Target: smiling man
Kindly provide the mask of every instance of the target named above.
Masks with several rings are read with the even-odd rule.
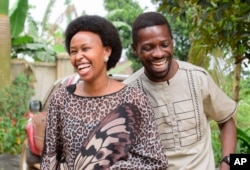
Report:
[[[235,102],[227,96],[215,83],[209,74],[205,69],[193,65],[189,63],[173,59],[173,36],[168,22],[162,14],[155,12],[148,12],[142,14],[135,19],[132,29],[133,49],[135,55],[138,56],[144,67],[125,80],[124,83],[141,88],[145,92],[154,108],[158,130],[165,148],[165,153],[168,158],[168,170],[202,170],[211,170],[215,169],[215,164],[211,141],[211,131],[209,121],[211,119],[217,122],[221,133],[222,154],[223,158],[221,163],[220,170],[229,169],[229,164],[228,160],[229,154],[235,152],[236,142],[236,130],[235,123],[232,117],[236,112],[237,106]]]

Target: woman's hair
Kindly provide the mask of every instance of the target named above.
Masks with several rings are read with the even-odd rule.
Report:
[[[137,44],[138,32],[140,29],[153,26],[160,25],[166,25],[166,26],[169,31],[171,38],[172,36],[172,34],[170,26],[168,22],[165,17],[161,14],[157,12],[147,12],[140,14],[135,20],[132,27],[132,39],[134,44]]]
[[[116,65],[116,64],[119,60],[121,56],[122,50],[122,46],[120,38],[118,31],[111,22],[102,17],[95,15],[84,15],[86,16],[81,16],[77,18],[70,22],[66,29],[65,34],[65,46],[68,53],[70,53],[70,42],[73,36],[77,33],[81,31],[87,31],[92,32],[99,35],[101,40],[104,47],[109,46],[112,48],[112,52],[107,63],[107,70],[108,70]]]

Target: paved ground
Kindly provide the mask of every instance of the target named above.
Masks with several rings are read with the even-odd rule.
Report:
[[[20,162],[20,155],[12,155],[4,154],[0,154],[0,170],[17,170],[21,169],[19,168]]]

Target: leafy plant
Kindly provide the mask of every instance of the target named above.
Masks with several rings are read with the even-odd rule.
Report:
[[[11,57],[14,58],[25,58],[27,57],[34,60],[34,61],[47,62],[54,62],[55,60],[56,53],[51,44],[46,38],[42,38],[45,36],[40,36],[38,31],[39,31],[38,27],[39,23],[33,20],[33,19],[28,12],[31,7],[28,6],[28,1],[26,0],[16,0],[14,5],[10,11],[11,36],[11,40],[12,50]],[[27,29],[25,26],[26,24],[28,27]]]
[[[33,85],[34,79],[32,74],[27,74],[21,73],[23,74],[18,75],[10,86],[5,88],[6,89],[1,89],[0,94],[1,95],[0,102],[0,153],[18,154],[21,153],[22,144],[26,136],[25,134],[24,127],[27,122],[24,114],[28,109],[28,103],[31,97],[34,93]]]
[[[237,140],[236,153],[250,153],[250,130],[249,126],[250,122],[250,115],[248,111],[249,109],[250,111],[250,103],[249,105],[250,98],[250,94],[249,96],[250,90],[249,91],[250,82],[250,78],[246,79],[241,80],[241,87],[240,96],[241,96],[240,100],[238,104],[238,109],[236,117],[237,123]],[[219,135],[220,133],[217,125],[214,121],[210,123],[212,130],[212,145],[216,164],[218,167],[221,157],[221,144],[219,139]],[[224,89],[227,90],[229,89]]]
[[[12,58],[18,58],[18,55],[20,55],[20,57],[24,57],[27,56],[31,58],[35,61],[46,62],[54,62],[55,60],[56,53],[51,46],[44,41],[40,41],[34,37],[33,37],[29,35],[23,35],[25,36],[20,36],[12,38]]]
[[[240,128],[237,128],[237,137],[238,141],[237,146],[237,153],[250,153],[250,128],[244,130]]]
[[[211,122],[210,124],[212,129],[212,145],[214,156],[215,161],[216,165],[216,167],[218,167],[221,159],[221,145],[219,137],[220,133],[220,132],[216,123],[215,122]]]
[[[241,153],[245,154],[246,153],[250,153],[250,128],[246,129],[244,129],[237,127],[237,138],[236,153]],[[216,162],[216,166],[218,167],[221,159],[222,158],[221,151],[221,145],[219,137],[220,132],[219,132],[218,128],[215,128],[215,122],[211,123],[213,131],[212,132],[212,146],[214,154],[215,162]]]
[[[136,16],[137,16],[144,11],[143,10],[140,6],[138,2],[130,0],[125,1],[121,0],[115,0],[117,1],[111,0],[105,0],[104,3],[104,7],[108,12],[106,18],[112,22],[118,30],[120,35],[123,46],[123,48],[125,51],[126,56],[131,63],[131,67],[135,73],[139,68],[143,67],[142,66],[138,58],[139,57],[134,56],[131,48],[131,44],[132,40],[131,37],[131,27],[134,20]]]

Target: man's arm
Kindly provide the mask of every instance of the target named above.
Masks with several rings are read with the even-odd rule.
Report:
[[[235,153],[236,146],[237,140],[237,132],[235,122],[233,118],[230,118],[229,120],[224,123],[222,123],[218,125],[220,130],[220,137],[222,148],[222,158],[226,157],[224,156],[228,156],[232,153]],[[224,162],[222,162],[220,166],[220,170],[229,170],[230,167]]]

